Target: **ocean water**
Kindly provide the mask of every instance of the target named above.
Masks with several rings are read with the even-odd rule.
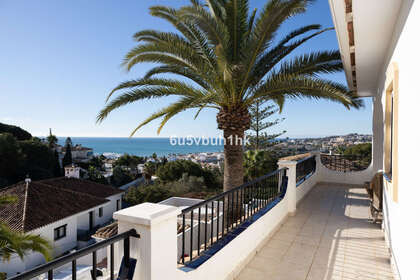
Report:
[[[80,144],[86,147],[93,148],[95,154],[113,153],[120,154],[126,153],[131,155],[146,156],[151,156],[154,152],[159,156],[165,156],[171,154],[182,154],[206,152],[219,152],[223,151],[223,145],[214,140],[217,145],[205,145],[201,142],[190,145],[184,144],[171,145],[170,138],[115,138],[93,137],[71,137],[73,145]],[[66,137],[58,137],[58,142],[60,145],[64,145]]]

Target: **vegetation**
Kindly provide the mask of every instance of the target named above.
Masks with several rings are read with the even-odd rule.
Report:
[[[72,152],[71,154],[72,148],[72,146],[69,142],[68,144],[66,139],[65,152],[65,154],[63,158],[62,163],[63,168],[68,165],[73,163],[72,156]]]
[[[250,181],[264,175],[269,173],[277,169],[277,163],[278,157],[271,152],[258,150],[250,150],[245,152],[244,169],[245,170],[244,175],[245,181]]]
[[[102,175],[98,169],[91,165],[88,168],[87,172],[88,180],[98,183],[103,184],[108,184],[108,182],[106,178]]]
[[[202,192],[207,190],[203,179],[195,176],[188,176],[187,174],[183,174],[179,180],[167,183],[163,182],[156,182],[158,183],[139,187],[134,187],[130,188],[125,196],[125,200],[132,205],[139,204],[145,202],[159,202],[173,196],[184,196],[189,193],[194,192]]]
[[[248,148],[256,150],[272,147],[278,143],[277,138],[287,131],[283,131],[280,133],[268,134],[265,130],[278,124],[285,119],[275,119],[271,121],[264,121],[268,118],[277,113],[278,109],[275,109],[276,106],[272,105],[264,106],[264,102],[258,101],[250,107],[251,122],[250,127],[251,133],[247,135],[250,145]]]
[[[278,36],[279,40],[274,41],[280,27],[287,20],[306,11],[311,0],[269,0],[259,13],[249,11],[249,0],[213,0],[207,1],[191,0],[191,4],[177,9],[164,6],[154,6],[150,8],[151,15],[164,19],[170,23],[177,29],[178,33],[144,30],[137,32],[133,37],[139,44],[126,54],[123,64],[128,71],[140,63],[159,63],[139,79],[123,82],[111,91],[107,99],[107,103],[98,115],[97,119],[100,123],[113,111],[125,105],[144,100],[171,96],[178,97],[176,101],[153,114],[138,125],[132,134],[155,119],[162,119],[157,131],[159,134],[163,127],[172,117],[185,110],[196,109],[195,117],[205,108],[217,109],[217,127],[223,131],[225,139],[232,139],[225,144],[224,191],[243,184],[243,160],[242,141],[245,131],[250,128],[251,118],[248,109],[257,101],[271,100],[281,109],[287,99],[307,98],[312,99],[325,99],[341,103],[347,108],[362,106],[362,101],[344,85],[320,77],[320,74],[337,72],[343,70],[339,51],[313,51],[309,53],[292,56],[293,51],[307,41],[332,28],[322,29],[320,25],[314,24],[300,27]],[[182,78],[160,78],[158,74],[176,74]],[[111,100],[112,96],[118,92],[119,96]]]
[[[48,143],[48,145],[50,149],[54,148],[57,144],[58,142],[58,138],[54,135],[52,133],[50,128],[49,136],[46,139]]]
[[[38,180],[56,176],[60,176],[61,172],[58,161],[58,156],[55,152],[51,150],[37,138],[33,138],[29,140],[19,141],[11,134],[7,133],[0,134],[0,187],[2,187],[13,184],[24,179],[28,175],[34,180]]]
[[[159,167],[156,174],[160,181],[165,183],[179,180],[185,173],[189,176],[202,177],[206,186],[211,189],[216,189],[221,187],[220,182],[218,182],[218,175],[216,170],[203,168],[198,164],[191,161],[185,160],[179,160],[175,161],[169,162]]]
[[[5,133],[9,133],[14,136],[17,140],[21,141],[22,140],[30,140],[32,137],[32,135],[28,132],[19,127],[11,125],[3,124],[5,123],[0,123],[0,134]]]
[[[23,233],[18,233],[13,231],[5,224],[0,222],[0,261],[9,261],[12,255],[16,254],[23,260],[24,256],[28,254],[31,251],[33,251],[41,253],[47,261],[51,259],[51,251],[52,247],[49,242],[38,235],[27,234]],[[0,207],[6,204],[15,203],[17,199],[11,196],[4,196],[0,198]]]
[[[353,156],[359,156],[363,158],[366,158],[371,159],[372,155],[372,144],[370,143],[365,143],[361,144],[353,145],[344,149],[343,153],[344,155]]]
[[[133,155],[124,154],[117,159],[114,164],[116,166],[124,166],[129,167],[132,169],[137,169],[137,165],[145,162],[147,160],[143,157],[141,157]]]
[[[111,184],[116,187],[119,187],[128,183],[134,180],[135,178],[136,177],[132,176],[128,170],[120,166],[117,166],[113,168],[113,174],[111,177]]]

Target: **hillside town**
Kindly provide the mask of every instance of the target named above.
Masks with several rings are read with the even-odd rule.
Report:
[[[419,226],[418,219],[420,190],[413,179],[419,166],[412,161],[420,155],[412,145],[420,96],[416,93],[420,55],[416,42],[420,20],[420,0],[223,0],[87,1],[23,1],[1,1],[2,40],[0,57],[5,74],[0,77],[0,280],[404,280],[418,279]]]

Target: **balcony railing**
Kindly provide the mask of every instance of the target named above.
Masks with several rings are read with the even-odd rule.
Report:
[[[114,244],[119,241],[123,240],[124,254],[120,271],[119,279],[128,279],[129,271],[131,269],[130,250],[130,237],[139,237],[134,229],[133,229],[126,232],[119,234],[100,242],[96,243],[70,254],[58,258],[20,274],[7,279],[10,280],[28,280],[47,273],[48,277],[48,280],[52,280],[54,277],[54,269],[58,268],[70,263],[72,264],[72,280],[76,280],[77,272],[77,260],[89,254],[92,254],[92,280],[96,280],[97,276],[97,251],[110,245],[110,280],[114,280]]]
[[[371,158],[366,157],[351,155],[337,155],[321,154],[320,156],[321,162],[326,168],[337,171],[342,172],[348,172],[361,171],[366,169],[370,166]]]
[[[298,161],[296,165],[296,187],[297,187],[314,174],[316,170],[316,157],[315,155],[304,158]]]
[[[210,250],[215,251],[215,244],[219,244],[228,236],[230,238],[244,229],[245,223],[251,221],[259,212],[273,203],[282,200],[286,192],[287,186],[286,168],[282,168],[228,191],[215,196],[207,200],[182,210],[182,214],[177,218],[180,225],[179,236],[182,239],[178,246],[181,246],[178,256],[178,262],[187,265],[205,253],[207,255],[211,254]]]

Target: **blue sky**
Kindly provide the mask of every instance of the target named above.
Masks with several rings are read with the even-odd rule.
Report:
[[[129,79],[141,77],[151,65],[140,65],[128,73],[121,68],[120,64],[125,53],[135,45],[131,37],[135,32],[144,29],[172,30],[171,26],[162,20],[149,16],[148,7],[152,5],[163,5],[178,6],[189,2],[182,0],[127,0],[123,1],[107,0],[77,0],[67,1],[45,0],[27,0],[23,1],[0,1],[0,81],[0,122],[18,125],[39,136],[46,135],[50,127],[57,136],[73,136],[126,137],[138,123],[167,103],[171,100],[156,100],[133,104],[114,112],[100,125],[95,124],[95,117],[104,104],[107,93],[120,82]],[[362,133],[371,133],[371,121],[372,107],[370,99],[365,99],[366,105],[365,109],[348,111],[341,105],[324,101],[317,102],[308,100],[288,101],[281,116],[287,119],[272,130],[280,131],[287,130],[287,137],[324,136],[355,132]],[[197,120],[193,119],[195,112],[187,111],[173,118],[162,131],[160,136],[169,136],[173,135],[216,136],[220,134],[215,121],[216,111],[209,110],[201,113]],[[279,32],[307,24],[319,23],[324,27],[333,27],[327,0],[318,0],[307,13],[287,22]],[[314,39],[298,50],[296,54],[311,50],[338,49],[335,32],[331,31]],[[157,122],[153,122],[137,133],[135,137],[156,137]],[[328,75],[333,80],[345,83],[344,73]],[[251,0],[251,8],[263,6],[264,0]]]

